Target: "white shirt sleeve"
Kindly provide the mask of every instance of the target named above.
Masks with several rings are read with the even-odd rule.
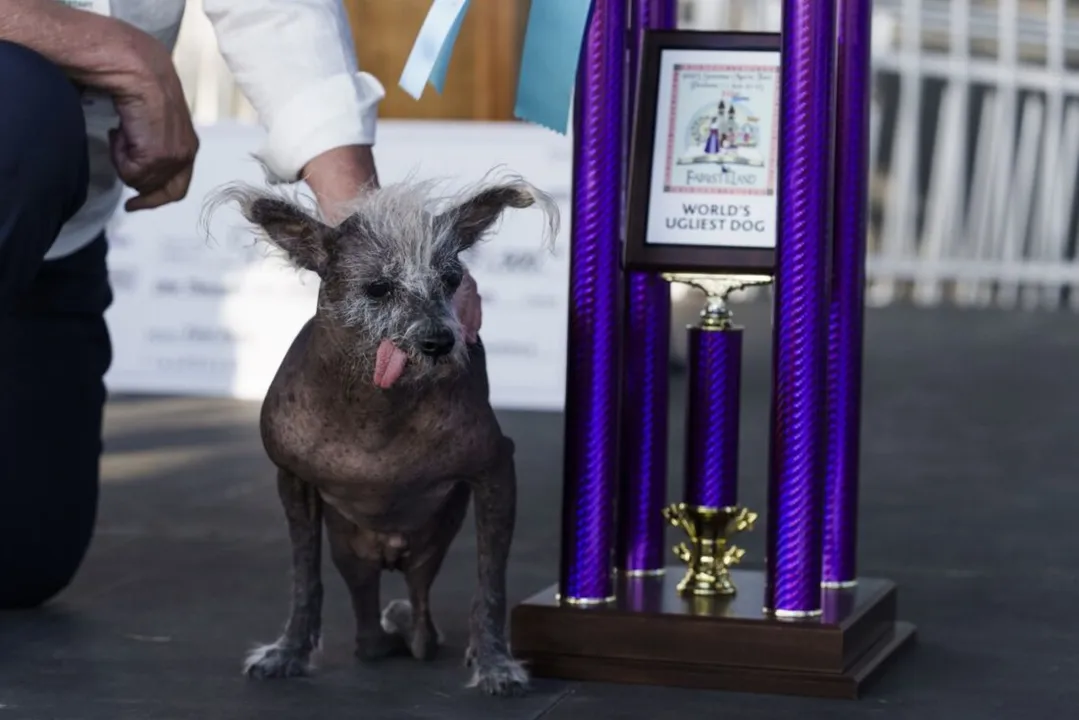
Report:
[[[203,9],[213,24],[219,48],[238,84],[255,109],[269,136],[256,157],[266,166],[269,182],[296,182],[304,165],[319,154],[337,147],[374,144],[377,108],[386,91],[374,76],[359,71],[347,15],[340,0],[203,0]]]

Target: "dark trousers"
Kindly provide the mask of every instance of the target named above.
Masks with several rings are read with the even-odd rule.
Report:
[[[84,118],[76,89],[56,66],[21,46],[0,42],[0,608],[34,607],[48,600],[67,586],[83,560],[93,532],[97,506],[104,397],[103,376],[111,361],[111,346],[103,315],[111,300],[105,260],[107,246],[103,236],[78,252],[56,261],[42,262],[60,229],[84,202],[89,178]]]

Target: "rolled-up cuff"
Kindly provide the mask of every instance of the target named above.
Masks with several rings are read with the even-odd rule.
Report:
[[[265,168],[268,182],[275,184],[297,182],[302,169],[310,160],[331,149],[354,145],[374,145],[378,104],[386,94],[380,82],[368,73],[360,72],[353,75],[337,75],[304,90],[274,114],[268,128],[268,138],[256,156]]]

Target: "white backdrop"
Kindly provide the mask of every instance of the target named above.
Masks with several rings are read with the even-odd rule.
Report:
[[[261,399],[293,337],[313,311],[317,288],[316,277],[297,272],[256,242],[238,213],[228,208],[215,213],[208,238],[198,225],[204,198],[215,187],[235,180],[262,183],[261,170],[249,155],[261,144],[261,130],[249,125],[225,122],[200,128],[201,149],[188,199],[153,211],[128,214],[120,210],[110,227],[110,266],[116,302],[107,314],[115,348],[113,365],[105,381],[113,392],[176,393]],[[501,164],[557,197],[563,218],[554,254],[541,249],[543,215],[529,210],[507,212],[502,225],[469,261],[483,297],[484,323],[482,333],[488,352],[493,404],[500,408],[561,409],[564,392],[571,170],[571,140],[542,129],[519,124],[382,121],[376,155],[382,181],[389,184],[410,174],[471,183]]]

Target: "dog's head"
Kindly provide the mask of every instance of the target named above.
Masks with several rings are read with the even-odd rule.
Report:
[[[387,363],[398,363],[385,387],[402,377],[402,382],[441,376],[462,369],[468,358],[463,330],[451,303],[466,271],[460,255],[482,240],[506,209],[538,206],[546,213],[551,241],[557,232],[558,210],[552,198],[518,177],[491,183],[483,183],[451,197],[436,197],[434,182],[405,182],[362,194],[343,223],[332,227],[298,204],[262,190],[236,186],[224,190],[217,200],[238,200],[242,214],[297,266],[315,273],[321,278],[319,309],[320,321],[332,324],[354,357],[372,363],[385,373]]]

